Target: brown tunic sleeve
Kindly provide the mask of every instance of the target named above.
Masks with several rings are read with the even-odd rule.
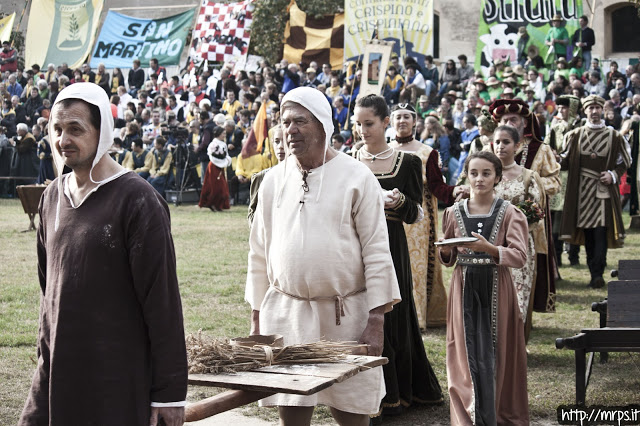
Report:
[[[147,327],[150,346],[151,366],[151,391],[150,398],[152,402],[176,402],[185,400],[187,387],[187,365],[181,302],[177,281],[175,252],[172,238],[168,205],[159,196],[153,193],[140,198],[130,215],[128,238],[129,261],[135,290]]]

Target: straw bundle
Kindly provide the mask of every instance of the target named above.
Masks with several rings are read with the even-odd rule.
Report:
[[[302,344],[280,347],[271,347],[266,345],[244,346],[230,344],[228,340],[208,339],[199,332],[197,335],[189,335],[186,339],[187,351],[189,366],[189,373],[197,374],[202,373],[225,373],[245,371],[271,365],[311,363],[326,363],[343,361],[345,356],[352,354],[356,350],[361,350],[367,346],[356,342],[342,342],[320,341],[314,343]]]

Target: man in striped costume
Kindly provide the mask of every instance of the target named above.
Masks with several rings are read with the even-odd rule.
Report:
[[[615,130],[606,126],[602,117],[604,99],[594,94],[582,99],[582,105],[587,117],[586,124],[573,130],[565,135],[564,144],[565,148],[561,156],[562,170],[569,170],[560,238],[573,244],[585,245],[587,261],[591,275],[589,286],[597,288],[604,286],[603,272],[606,266],[607,248],[622,248],[625,234],[621,213],[621,206],[618,185],[620,178],[629,167],[630,161],[624,138]]]

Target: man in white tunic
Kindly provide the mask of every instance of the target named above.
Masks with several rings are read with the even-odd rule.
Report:
[[[382,354],[384,313],[391,309],[401,299],[390,253],[380,186],[368,167],[328,146],[333,130],[331,107],[320,91],[306,87],[292,90],[283,98],[281,110],[283,133],[290,155],[267,174],[260,188],[259,200],[251,232],[247,284],[245,297],[252,307],[252,334],[282,334],[286,345],[314,342],[319,340],[358,341],[369,345],[368,354],[376,357]],[[369,425],[369,414],[377,412],[385,391],[382,369],[378,367],[361,373],[354,377],[311,396],[279,394],[261,401],[266,406],[279,406],[281,425],[309,425],[315,404],[328,405],[339,425]]]

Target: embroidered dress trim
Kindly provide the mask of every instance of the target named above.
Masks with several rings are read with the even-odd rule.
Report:
[[[464,206],[465,215],[470,218],[480,218],[489,217],[494,214],[493,213],[496,205],[499,199],[498,197],[495,197],[489,212],[486,214],[470,214],[468,208],[468,199],[465,199],[464,202],[463,206]]]

